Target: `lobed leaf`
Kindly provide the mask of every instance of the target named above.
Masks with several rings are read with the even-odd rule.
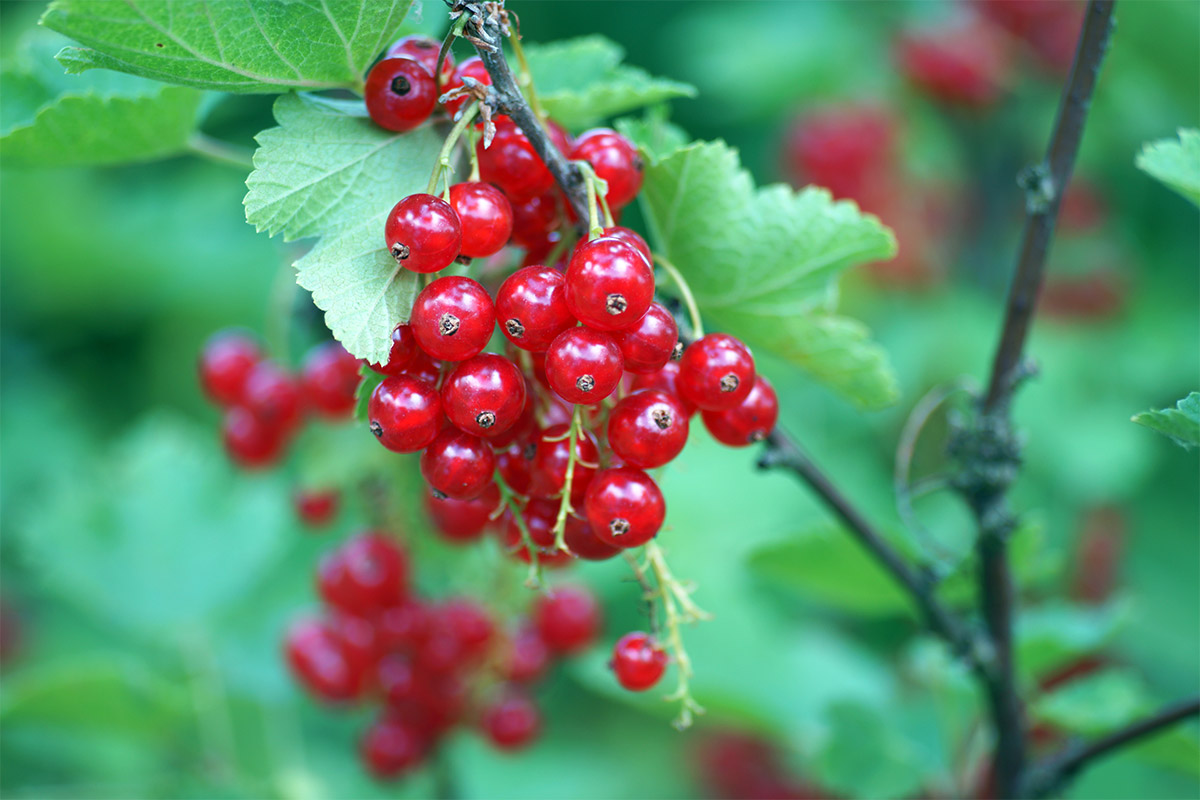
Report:
[[[1137,167],[1182,195],[1195,204],[1200,205],[1200,129],[1179,129],[1177,139],[1165,139],[1146,144],[1136,159]]]
[[[1133,422],[1149,428],[1169,437],[1182,447],[1188,450],[1200,444],[1200,392],[1192,392],[1185,398],[1178,401],[1175,408],[1170,408],[1140,412],[1131,418]]]

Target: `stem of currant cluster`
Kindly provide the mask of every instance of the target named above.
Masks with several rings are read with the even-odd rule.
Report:
[[[661,254],[656,253],[652,256],[656,265],[662,268],[676,286],[687,309],[692,327],[692,336],[697,339],[704,336],[703,324],[697,303],[686,280],[675,266]]]
[[[472,100],[463,111],[461,117],[450,130],[438,155],[432,175],[426,192],[431,195],[435,193],[439,179],[445,174],[453,171],[450,158],[453,149],[462,135],[479,111],[479,103]],[[449,184],[447,179],[447,190]]]
[[[711,615],[699,608],[690,597],[691,590],[676,579],[668,567],[664,554],[656,542],[652,540],[645,545],[643,550],[646,566],[653,575],[657,586],[650,601],[656,600],[661,603],[665,620],[666,645],[676,663],[678,678],[677,689],[664,699],[670,702],[681,702],[680,711],[673,724],[679,730],[687,729],[692,724],[694,714],[704,714],[704,708],[695,701],[690,692],[690,680],[694,676],[691,661],[683,643],[681,629],[683,625],[710,619]],[[644,571],[634,566],[640,580],[644,580]]]
[[[523,515],[523,509],[518,501],[518,495],[507,484],[497,468],[494,479],[501,495],[501,503],[492,514],[492,519],[498,519],[506,508],[511,513],[520,532],[523,544],[530,556],[530,568],[526,583],[527,588],[536,589],[543,587],[542,572],[538,550],[533,542]]]
[[[587,201],[589,232],[589,238],[597,238],[603,234],[603,230],[599,223],[598,196],[603,196],[603,189],[598,185],[604,182],[599,179],[591,165],[585,161],[575,162],[584,177],[587,193]]]
[[[560,502],[560,505],[554,528],[555,549],[570,552],[565,540],[565,529],[568,516],[573,510],[570,500],[577,457],[577,449],[578,435],[582,426],[582,418],[580,406],[574,406],[567,438],[568,444],[568,460]]]

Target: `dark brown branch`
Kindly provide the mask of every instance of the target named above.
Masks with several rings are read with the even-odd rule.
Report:
[[[1095,761],[1117,750],[1160,732],[1190,717],[1200,716],[1200,696],[1172,704],[1149,716],[1124,728],[1089,742],[1080,742],[1068,746],[1058,753],[1049,757],[1036,769],[1032,771],[1025,795],[1034,798],[1041,798],[1055,793]]]

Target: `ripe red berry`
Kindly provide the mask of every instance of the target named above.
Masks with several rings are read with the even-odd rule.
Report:
[[[550,652],[536,630],[531,627],[523,627],[510,638],[501,669],[503,677],[510,682],[519,683],[532,683],[538,681],[545,673],[550,663]]]
[[[500,190],[490,184],[478,182],[457,183],[450,187],[450,203],[459,217],[462,230],[461,255],[473,258],[489,257],[499,251],[509,239],[513,228],[513,211],[508,200]]]
[[[704,410],[702,414],[704,425],[713,437],[723,444],[734,447],[746,446],[763,439],[773,430],[778,418],[779,408],[776,394],[768,381],[761,376],[756,376],[752,389],[743,401],[736,407],[718,411]]]
[[[372,617],[399,603],[407,593],[409,565],[407,555],[387,536],[376,533],[365,533],[350,539],[323,560],[318,571],[318,591],[326,603],[348,614],[364,617]]]
[[[521,749],[529,744],[536,738],[541,726],[541,718],[537,708],[531,700],[523,695],[509,694],[488,706],[483,710],[481,722],[484,731],[490,741],[499,749],[509,751]]]
[[[430,611],[425,605],[411,598],[407,598],[401,603],[387,608],[375,618],[381,645],[388,652],[411,652],[418,648],[428,635],[430,627],[433,623]]]
[[[295,678],[311,693],[317,698],[328,702],[343,702],[356,698],[362,691],[365,675],[354,667],[348,658],[342,643],[325,621],[309,619],[297,622],[290,627],[285,638],[286,659]]]
[[[595,561],[606,560],[615,556],[621,552],[620,548],[614,547],[599,539],[592,530],[587,520],[572,515],[568,517],[564,535],[564,541],[572,555],[586,560]]]
[[[375,671],[375,677],[386,705],[393,708],[400,707],[416,698],[418,691],[419,678],[411,657],[406,654],[390,653],[379,659]]]
[[[529,493],[531,478],[533,457],[536,447],[533,443],[525,441],[515,441],[503,449],[496,451],[496,464],[500,475],[506,485],[514,492],[524,495]]]
[[[647,311],[635,325],[628,329],[614,333],[614,337],[622,351],[624,368],[627,372],[642,374],[654,372],[662,368],[670,359],[678,343],[678,329],[673,315],[662,305],[652,302]]]
[[[500,187],[508,197],[517,202],[549,192],[554,186],[553,176],[520,128],[507,115],[495,119],[495,135],[490,145],[485,148],[481,136],[477,146],[477,153],[481,179]],[[552,143],[561,151],[566,151],[567,138],[565,132],[551,121],[547,126],[547,133]]]
[[[503,282],[496,294],[496,317],[506,338],[518,347],[531,352],[544,352],[559,334],[575,325],[576,321],[567,307],[564,276],[552,267],[530,266],[516,271]]]
[[[382,779],[396,778],[419,766],[425,758],[427,746],[424,738],[416,727],[406,720],[394,718],[384,718],[372,724],[365,733],[360,746],[361,757],[371,773]]]
[[[364,97],[369,115],[376,124],[388,130],[402,132],[412,130],[427,119],[436,105],[438,96],[436,84],[431,71],[418,61],[408,58],[387,58],[377,63],[368,74],[364,89]]]
[[[583,327],[574,327],[565,331],[554,339],[546,353],[545,368],[547,381],[552,389],[565,400],[576,405],[597,405],[615,390],[622,377],[623,365],[620,349],[610,334]]]
[[[609,205],[614,210],[626,205],[635,198],[642,185],[644,168],[644,163],[635,146],[624,136],[610,129],[595,129],[586,132],[577,139],[570,154],[571,160],[586,160],[591,164],[597,175],[608,183],[606,198]]]
[[[441,432],[425,449],[420,458],[420,472],[434,490],[454,499],[468,500],[479,496],[492,480],[495,467],[495,459],[491,448],[480,438],[449,426]]]
[[[553,651],[560,654],[573,654],[587,648],[595,639],[601,627],[601,612],[595,597],[588,591],[581,587],[567,585],[553,588],[549,594],[539,596],[535,602],[532,615],[539,634],[547,646]]]
[[[618,239],[600,237],[579,245],[570,259],[565,278],[567,305],[573,315],[586,325],[601,331],[619,331],[635,326],[649,308],[654,295],[654,275],[649,263],[634,247]]]
[[[617,225],[604,228],[601,235],[605,238],[615,238],[630,245],[643,255],[648,263],[653,264],[653,257],[649,246],[643,237],[629,228]]]
[[[384,652],[373,622],[365,618],[335,610],[328,617],[328,628],[339,642],[352,669],[364,676],[364,681],[374,674],[379,658]]]
[[[491,297],[483,286],[468,277],[448,276],[434,281],[423,289],[417,297],[413,307],[410,324],[421,348],[432,357],[446,361],[464,361],[480,353],[490,340],[495,324],[495,313]]]
[[[261,359],[261,353],[254,341],[244,334],[234,331],[221,331],[211,337],[206,343],[199,359],[199,377],[202,388],[215,403],[225,407],[243,402],[245,384],[251,372]]]
[[[543,254],[539,251],[544,247],[547,254],[554,244],[547,245],[548,240],[562,224],[563,220],[561,207],[556,193],[550,192],[529,197],[512,204],[513,221],[512,238],[513,243],[527,249],[528,253],[538,255],[532,263],[540,263]]]
[[[477,540],[483,533],[490,521],[491,514],[496,511],[500,503],[499,489],[494,483],[490,483],[479,496],[469,500],[460,500],[449,497],[440,498],[431,492],[426,493],[425,504],[433,526],[444,539],[454,543],[464,543]]]
[[[589,485],[584,502],[584,511],[594,533],[603,541],[615,547],[630,548],[644,544],[656,536],[665,518],[665,502],[660,489],[650,476],[638,469],[623,467],[603,470],[597,473]]]
[[[439,78],[438,83],[444,85],[452,78],[456,67],[456,63],[452,52],[448,49],[442,63],[441,75],[435,75],[438,71],[437,64],[442,42],[427,36],[414,34],[399,39],[390,46],[385,54],[385,58],[409,58],[418,62],[425,66],[429,73]]]
[[[357,404],[357,390],[362,381],[360,361],[344,349],[340,343],[332,341],[313,347],[306,356],[302,370],[301,380],[307,405],[320,414],[334,419],[351,415]]]
[[[471,78],[486,86],[492,83],[491,77],[481,59],[477,56],[471,56],[458,65],[453,74],[452,78],[441,87],[442,95],[465,84],[464,76]],[[468,101],[469,97],[465,95],[447,101],[443,104],[446,111],[451,117],[455,117]]]
[[[337,514],[340,502],[340,493],[335,489],[320,490],[316,489],[300,490],[295,495],[294,501],[297,513],[302,522],[309,527],[322,527],[329,524]]]
[[[438,622],[457,639],[461,645],[463,656],[468,659],[477,659],[486,655],[495,637],[495,623],[486,608],[476,601],[463,597],[452,597],[441,604],[437,610]]]
[[[563,491],[569,458],[569,448],[568,425],[560,424],[545,429],[538,438],[533,457],[530,492],[534,497],[551,498],[559,497]],[[582,501],[588,484],[596,472],[599,456],[597,445],[591,434],[586,432],[576,438],[576,458],[572,479],[571,502],[575,506]]]
[[[697,407],[681,395],[678,389],[679,362],[675,361],[669,361],[657,372],[646,374],[635,374],[630,388],[631,392],[650,390],[660,391],[670,396],[678,402],[690,418],[697,411]]]
[[[984,20],[974,19],[964,23],[925,31],[907,33],[897,41],[896,57],[901,73],[914,85],[941,103],[975,109],[985,108],[997,102],[1009,78],[1010,62],[1004,35]]]
[[[416,452],[426,447],[436,436],[441,429],[443,420],[442,406],[438,391],[430,384],[403,374],[403,376],[385,378],[373,391],[368,404],[369,429],[387,449],[397,452]]]
[[[441,380],[443,365],[440,361],[434,359],[418,347],[416,355],[408,366],[403,370],[402,374],[435,387],[439,385]]]
[[[526,403],[525,380],[519,368],[511,361],[499,355],[483,353],[461,363],[446,377],[442,390],[443,407],[448,418],[462,431],[478,436],[490,438],[502,434],[514,425],[523,413]]]
[[[620,638],[615,644],[610,665],[620,685],[631,691],[644,691],[651,688],[658,683],[665,671],[668,660],[667,655],[649,634],[642,632],[632,632]]]
[[[879,186],[894,169],[897,122],[889,112],[877,107],[838,104],[808,113],[793,124],[788,134],[785,150],[788,172],[797,185],[814,184],[827,188],[838,199],[872,200],[867,206],[874,206]]]
[[[676,399],[662,392],[649,390],[636,392],[620,400],[610,413],[607,428],[609,443],[615,455],[626,465],[642,469],[650,469],[662,466],[677,457],[686,444],[689,430],[688,416]]]
[[[400,323],[392,332],[392,343],[388,359],[383,364],[369,364],[370,368],[377,373],[388,376],[394,376],[403,374],[421,352],[409,325]]]
[[[277,462],[282,454],[287,440],[287,431],[263,421],[244,408],[235,406],[226,412],[222,425],[222,433],[223,443],[227,453],[234,462],[243,468],[252,469],[264,468]]]
[[[419,273],[434,273],[446,268],[460,254],[462,242],[461,222],[452,206],[441,198],[430,194],[418,193],[406,197],[397,203],[388,215],[385,225],[385,246],[400,265],[411,271]]]
[[[561,503],[557,500],[538,498],[531,498],[523,510],[521,516],[525,524],[531,542],[539,548],[547,549],[555,547],[554,529]],[[510,517],[508,521],[508,538],[519,541],[521,537],[520,527],[515,517]]]
[[[725,334],[717,333],[707,335],[687,346],[681,359],[677,384],[680,395],[701,409],[716,410],[732,408],[740,404],[752,389],[755,375],[754,360],[748,348],[736,338]]]
[[[244,390],[244,407],[266,425],[286,432],[294,430],[302,420],[304,409],[304,400],[299,381],[284,369],[270,361],[262,361],[254,367],[247,379]]]

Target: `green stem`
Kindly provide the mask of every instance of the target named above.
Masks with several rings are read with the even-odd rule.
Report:
[[[665,618],[666,644],[676,662],[678,675],[677,689],[665,699],[672,701],[678,701],[682,704],[674,724],[681,731],[691,726],[694,714],[704,714],[704,708],[697,703],[690,693],[690,681],[693,676],[691,660],[684,646],[681,631],[682,625],[712,618],[691,600],[689,589],[680,584],[669,569],[664,554],[656,542],[652,540],[643,547],[646,563],[653,574],[657,585],[656,595],[662,606]]]
[[[193,154],[211,161],[243,169],[254,169],[253,152],[249,149],[220,140],[197,131],[187,140],[187,149]]]
[[[523,516],[523,510],[517,499],[517,495],[507,484],[497,468],[494,477],[495,482],[500,492],[502,500],[501,505],[496,511],[500,513],[505,506],[510,511],[521,534],[523,544],[530,556],[530,568],[529,575],[526,581],[526,586],[533,589],[542,587],[542,568],[540,561],[538,548],[533,542],[526,522]]]
[[[675,266],[662,255],[655,253],[654,262],[668,274],[678,289],[689,314],[693,330],[693,336],[698,339],[704,336],[704,332],[701,317],[696,301],[686,280]]]
[[[455,124],[448,134],[439,154],[427,189],[427,194],[435,194],[438,181],[442,176],[444,172],[451,170],[450,155],[462,134],[473,120],[479,109],[478,102],[472,101],[468,107],[463,111],[462,116]]]
[[[577,456],[576,450],[578,433],[582,425],[580,406],[575,406],[573,411],[568,434],[568,462],[561,497],[559,510],[554,529],[555,547],[561,551],[571,552],[565,542],[565,530],[567,518],[572,509],[570,499]]]
[[[574,162],[584,177],[587,193],[587,200],[589,231],[589,239],[596,238],[603,234],[603,229],[600,225],[597,201],[597,196],[603,194],[598,185],[601,182],[591,165],[585,161]]]

